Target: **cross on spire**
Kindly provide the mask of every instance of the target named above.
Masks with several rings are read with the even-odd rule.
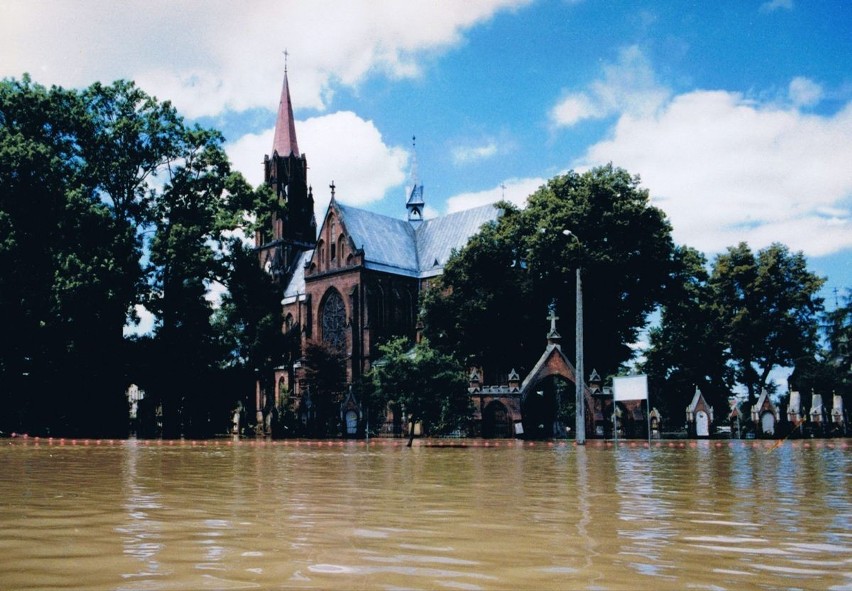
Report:
[[[285,51],[284,49],[283,54],[285,58],[285,75],[287,72],[287,65],[289,53],[287,49],[285,47]]]
[[[331,184],[329,186],[331,190],[331,198],[334,199],[335,195],[335,189],[336,189],[334,181],[332,180]]]

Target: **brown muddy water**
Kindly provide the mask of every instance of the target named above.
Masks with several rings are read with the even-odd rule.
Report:
[[[16,440],[0,440],[0,589],[173,590],[218,589],[710,589],[852,589],[852,468],[849,440],[774,442],[662,442],[652,445],[593,442],[579,448],[567,443],[526,443],[511,441],[418,441],[408,450],[399,439],[364,442],[164,441]]]

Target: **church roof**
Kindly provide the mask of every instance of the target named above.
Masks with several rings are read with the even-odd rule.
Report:
[[[304,271],[305,265],[309,262],[314,251],[312,250],[307,250],[301,252],[295,263],[294,270],[288,283],[284,291],[283,297],[285,301],[293,301],[300,296],[306,294],[305,285],[305,280]]]
[[[336,208],[339,218],[356,249],[364,251],[364,268],[416,278],[425,278],[440,275],[452,251],[461,249],[481,226],[498,218],[501,210],[490,204],[428,220],[415,229],[408,221],[375,213],[333,201],[329,207]],[[293,303],[300,294],[305,294],[305,267],[310,261],[314,251],[309,250],[301,253],[284,292],[284,303]]]
[[[686,408],[687,412],[695,412],[700,402],[703,398],[703,394],[701,393],[700,389],[696,388],[694,395],[690,404]],[[706,399],[703,405],[707,406]]]
[[[286,72],[285,73],[279,105],[275,128],[273,144],[273,153],[277,152],[281,156],[285,157],[292,154],[298,157],[300,155],[297,140],[293,113],[293,109],[290,97],[288,80]]]
[[[407,221],[344,205],[339,203],[335,204],[350,237],[358,249],[364,249],[365,267],[417,277],[427,277],[440,274],[452,251],[463,247],[469,239],[484,224],[497,219],[500,210],[491,204],[428,220],[415,229]]]
[[[341,220],[356,249],[363,250],[365,266],[408,275],[416,275],[418,268],[413,227],[406,221],[348,206],[335,202]]]
[[[492,204],[478,207],[427,220],[416,230],[416,246],[419,258],[419,272],[421,277],[427,277],[437,275],[441,273],[453,250],[459,250],[466,245],[471,236],[477,233],[484,224],[497,220],[501,211]]]

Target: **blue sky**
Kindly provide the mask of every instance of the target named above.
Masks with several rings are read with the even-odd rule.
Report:
[[[262,156],[269,152],[287,48],[290,87],[295,108],[299,146],[307,156],[320,217],[334,179],[339,200],[394,216],[404,216],[404,193],[412,154],[411,137],[416,134],[418,168],[431,216],[506,197],[518,203],[550,177],[572,168],[580,170],[609,161],[641,176],[655,203],[668,213],[676,240],[713,255],[742,240],[757,250],[777,240],[805,253],[815,271],[829,278],[823,294],[832,305],[835,287],[841,296],[852,288],[852,2],[785,0],[690,2],[574,0],[536,1],[521,0],[296,2],[0,0],[0,77],[19,77],[27,71],[40,83],[75,87],[127,77],[161,99],[171,99],[185,116],[224,131],[233,163],[254,183],[260,182]]]

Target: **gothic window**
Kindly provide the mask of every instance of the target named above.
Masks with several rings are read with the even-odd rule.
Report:
[[[338,245],[337,247],[338,255],[342,261],[344,257],[344,249],[345,239],[343,235],[341,235],[338,239]]]
[[[334,219],[330,218],[329,248],[330,261],[334,261],[336,258],[336,244],[334,238],[336,225]]]
[[[346,321],[346,316],[344,303],[342,297],[336,290],[332,289],[329,292],[324,302],[320,316],[322,329],[322,340],[341,351],[345,349],[346,341],[345,327]]]
[[[316,248],[318,256],[317,255],[317,260],[319,264],[319,268],[322,269],[325,263],[324,259],[325,253],[325,244],[321,239],[318,243]]]

